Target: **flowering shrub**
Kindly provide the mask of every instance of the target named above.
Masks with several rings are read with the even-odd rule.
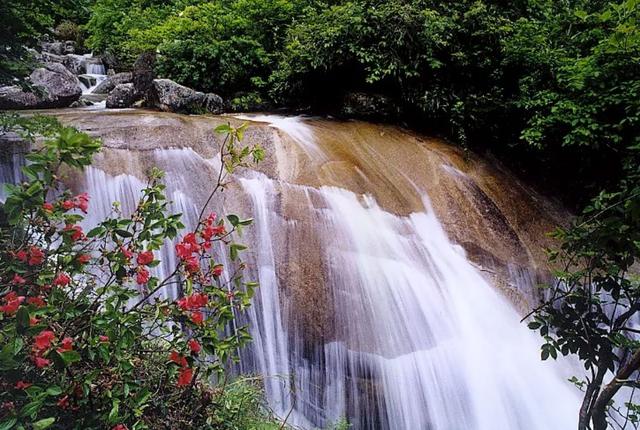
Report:
[[[0,237],[0,429],[104,429],[121,430],[173,428],[234,428],[228,418],[229,399],[222,387],[209,381],[226,381],[225,365],[236,358],[236,351],[250,339],[246,327],[237,326],[234,316],[248,307],[255,283],[244,282],[239,254],[245,247],[233,241],[234,233],[252,222],[231,214],[224,218],[203,210],[195,230],[186,232],[178,214],[169,214],[161,172],[153,170],[132,215],[124,215],[115,207],[113,215],[87,232],[80,225],[90,206],[91,196],[71,194],[60,180],[62,169],[89,166],[93,155],[100,150],[100,142],[77,130],[39,119],[15,121],[22,135],[33,142],[35,134],[46,136],[27,157],[26,182],[10,186],[3,210],[5,218]],[[206,206],[223,187],[226,175],[237,167],[263,158],[260,147],[238,147],[244,128],[225,125],[215,130],[227,134],[220,153],[223,168]],[[158,249],[173,239],[179,262],[170,276],[159,280],[152,269],[160,263]],[[165,299],[157,293],[169,287],[182,293],[177,301]],[[222,262],[227,254],[230,268]]]

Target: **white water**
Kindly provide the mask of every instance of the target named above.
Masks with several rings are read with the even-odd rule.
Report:
[[[520,323],[518,314],[467,260],[462,249],[449,241],[429,205],[427,190],[423,190],[426,211],[402,218],[383,211],[372,198],[333,187],[312,188],[290,185],[251,172],[239,181],[251,204],[256,222],[249,232],[255,257],[248,262],[254,270],[247,276],[261,282],[249,317],[254,340],[252,349],[243,354],[242,370],[264,374],[266,394],[272,408],[290,423],[306,429],[326,426],[347,415],[355,429],[444,430],[561,430],[575,428],[579,394],[566,380],[565,369],[539,361],[539,339]],[[317,290],[328,289],[334,305],[335,330],[324,343],[312,342],[290,327],[288,321],[299,311],[282,292],[287,279],[277,279],[277,257],[287,254],[277,236],[297,228],[310,228],[309,224],[284,219],[280,214],[280,196],[288,188],[297,190],[321,238],[323,265],[329,285],[316,285]],[[189,149],[153,150],[153,162],[167,172],[166,180],[174,211],[184,213],[187,226],[194,225],[197,209],[192,196],[196,187],[210,183],[218,167]],[[125,212],[132,210],[144,183],[131,175],[110,176],[92,167],[86,171],[83,187],[92,197],[92,213],[86,223],[95,223],[110,212],[110,201],[120,201]],[[283,132],[293,134],[310,156],[322,152],[313,138],[313,130],[300,120],[289,119],[276,125]],[[168,273],[175,261],[171,245],[161,255],[164,264],[157,268],[159,276]],[[174,299],[176,292],[164,290],[163,295]],[[304,260],[283,263],[304,264]]]
[[[89,86],[86,85],[81,81],[82,94],[91,94],[96,87],[105,80],[107,79],[107,75],[103,73],[102,74],[90,73],[85,74],[88,75],[94,78],[95,79],[95,83],[93,85]],[[100,65],[103,69],[104,72],[104,66]],[[91,66],[95,66],[93,65],[87,65],[87,67]]]

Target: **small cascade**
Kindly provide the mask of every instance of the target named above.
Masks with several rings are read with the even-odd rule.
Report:
[[[86,65],[86,73],[92,75],[98,75],[102,76],[106,75],[106,71],[105,66],[101,63],[95,63],[87,62]]]

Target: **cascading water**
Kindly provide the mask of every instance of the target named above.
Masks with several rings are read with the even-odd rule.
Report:
[[[246,276],[261,283],[248,315],[253,337],[252,346],[242,353],[241,371],[263,375],[267,398],[274,411],[289,423],[305,429],[322,428],[346,416],[355,429],[457,430],[484,429],[564,430],[575,427],[579,394],[565,379],[572,371],[539,361],[539,340],[521,324],[516,310],[466,256],[464,250],[449,239],[431,206],[437,190],[413,180],[421,207],[401,214],[388,210],[372,195],[354,192],[346,187],[293,183],[284,179],[296,165],[289,154],[277,153],[277,158],[288,168],[270,176],[249,170],[238,173],[237,183],[215,209],[221,212],[244,210],[242,215],[256,218],[244,239],[253,248],[246,261],[252,269]],[[92,194],[92,211],[86,223],[95,223],[111,211],[111,201],[120,201],[124,211],[132,209],[143,185],[138,165],[143,156],[145,165],[155,165],[166,171],[167,190],[175,212],[181,212],[188,227],[194,225],[202,197],[214,181],[219,164],[190,149],[169,148],[127,153],[118,137],[114,140],[119,149],[86,171],[80,188]],[[333,156],[313,127],[300,119],[263,116],[259,120],[271,122],[280,132],[288,134],[307,159],[325,162]],[[175,261],[172,245],[162,251],[158,276],[168,272]],[[133,171],[128,175],[104,173],[116,155]],[[366,165],[364,159],[354,161],[356,177],[365,177]],[[513,283],[524,282],[526,275],[514,269]],[[410,168],[402,165],[393,167],[412,180]],[[136,119],[136,124],[151,124],[155,118]],[[173,299],[178,292],[165,290],[164,295]],[[144,133],[127,138],[143,140]],[[345,164],[332,159],[328,166]],[[332,172],[331,178],[345,178]]]

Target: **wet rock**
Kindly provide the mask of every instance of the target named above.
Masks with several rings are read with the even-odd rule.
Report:
[[[69,107],[73,108],[84,107],[90,106],[94,104],[94,103],[86,99],[82,98],[80,98],[80,99],[72,103]]]
[[[340,113],[346,117],[371,120],[389,120],[398,116],[399,110],[398,106],[394,103],[392,99],[386,96],[378,94],[372,94],[360,92],[346,94],[344,99]]]
[[[96,83],[96,78],[93,76],[85,74],[83,74],[78,76],[79,81],[87,88],[94,86]]]
[[[101,94],[83,94],[80,99],[81,100],[85,100],[92,103],[93,104],[105,101],[108,96],[109,95]]]
[[[224,109],[224,100],[219,96],[212,93],[203,93],[181,85],[168,79],[154,79],[152,88],[147,95],[147,105],[167,112],[190,113],[194,114],[199,113],[222,113]]]
[[[108,77],[108,78],[97,86],[92,92],[94,94],[109,94],[117,85],[121,84],[132,83],[132,72],[124,72],[122,73],[117,73]]]
[[[68,54],[63,57],[62,64],[75,74],[78,75],[86,73],[86,62],[87,58],[81,55],[73,54]]]
[[[127,108],[132,106],[139,98],[132,83],[127,83],[123,84],[118,84],[109,94],[106,99],[106,108]]]
[[[59,63],[46,63],[44,66],[33,71],[30,76],[32,87],[31,91],[26,90],[16,86],[4,87],[0,88],[0,109],[24,109],[47,108],[66,107],[78,100],[82,93],[79,82],[75,75]]]

